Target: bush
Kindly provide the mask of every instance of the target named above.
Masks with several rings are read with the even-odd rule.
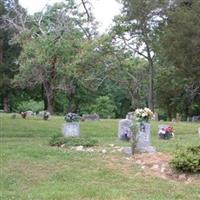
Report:
[[[183,149],[179,149],[176,153],[174,157],[171,162],[171,164],[175,169],[186,172],[200,172],[200,145],[198,146],[192,147],[188,147]]]
[[[42,110],[44,110],[44,103],[41,101],[38,102],[33,100],[28,100],[30,101],[22,101],[17,107],[17,111],[19,112],[26,111],[30,110],[34,112],[38,112]]]
[[[96,145],[97,144],[97,140],[90,138],[85,138],[69,137],[65,137],[57,135],[55,136],[53,136],[50,140],[50,145],[53,146],[62,146],[60,145],[64,144],[68,146],[78,146],[91,147]]]
[[[97,113],[102,118],[113,118],[115,117],[115,113],[116,107],[113,102],[112,102],[108,96],[101,96],[96,99],[96,103],[93,107],[93,113]]]

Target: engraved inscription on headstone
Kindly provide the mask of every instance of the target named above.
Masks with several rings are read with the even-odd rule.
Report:
[[[80,136],[80,126],[78,122],[71,122],[69,123],[65,123],[63,127],[63,135],[66,137],[76,137]]]

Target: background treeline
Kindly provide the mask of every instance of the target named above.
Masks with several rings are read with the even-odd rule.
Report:
[[[35,112],[46,109],[52,113],[61,114],[68,112],[76,112],[80,114],[89,113],[99,113],[101,117],[124,117],[126,113],[139,107],[147,106],[170,119],[179,113],[185,118],[189,116],[200,115],[200,17],[200,1],[184,0],[122,0],[123,8],[120,15],[115,17],[108,34],[100,35],[97,30],[98,25],[92,13],[92,7],[88,1],[83,0],[78,3],[71,0],[67,0],[45,8],[44,10],[33,15],[28,15],[25,9],[20,6],[17,0],[0,0],[0,100],[0,108],[6,112],[18,112],[31,109]]]

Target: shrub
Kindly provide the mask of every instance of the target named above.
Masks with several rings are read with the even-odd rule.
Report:
[[[28,100],[30,101],[23,101],[17,106],[17,110],[18,112],[31,110],[32,111],[34,112],[38,112],[44,109],[44,103],[41,101],[38,102],[33,100]]]
[[[97,113],[102,118],[113,118],[115,117],[115,113],[114,111],[116,110],[116,106],[114,104],[108,96],[101,96],[96,99],[96,103],[93,107],[93,113]]]
[[[96,145],[97,144],[97,140],[90,138],[86,138],[70,137],[65,137],[57,135],[53,136],[50,140],[50,145],[53,146],[62,146],[60,145],[64,144],[68,146],[78,146],[91,147]]]
[[[176,152],[174,157],[171,162],[171,164],[175,169],[186,172],[200,172],[200,144],[199,146],[189,147],[180,149]]]

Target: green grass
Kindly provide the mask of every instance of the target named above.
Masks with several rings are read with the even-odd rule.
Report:
[[[0,199],[6,200],[84,200],[161,200],[200,199],[200,192],[199,188],[200,178],[197,174],[197,182],[193,184],[188,184],[172,181],[167,181],[150,175],[144,174],[143,170],[133,163],[124,159],[125,156],[121,153],[110,154],[112,153],[103,154],[96,152],[78,152],[49,146],[49,141],[52,136],[61,132],[61,128],[64,121],[62,117],[54,117],[48,121],[33,119],[29,119],[25,120],[20,118],[11,119],[9,115],[0,115],[1,130],[1,145],[0,149],[1,157],[0,170],[1,168],[0,179]],[[200,139],[197,135],[197,129],[200,125],[199,123],[178,123],[174,125],[176,135],[174,139],[166,141],[157,139],[157,129],[158,123],[152,121],[152,144],[159,151],[173,153],[176,149],[176,147],[182,145],[186,146],[200,144]],[[121,146],[126,146],[129,144],[117,141],[117,134],[118,120],[102,120],[98,122],[81,122],[81,135],[84,137],[91,137],[98,140],[98,144],[103,148],[107,146],[111,143]]]

